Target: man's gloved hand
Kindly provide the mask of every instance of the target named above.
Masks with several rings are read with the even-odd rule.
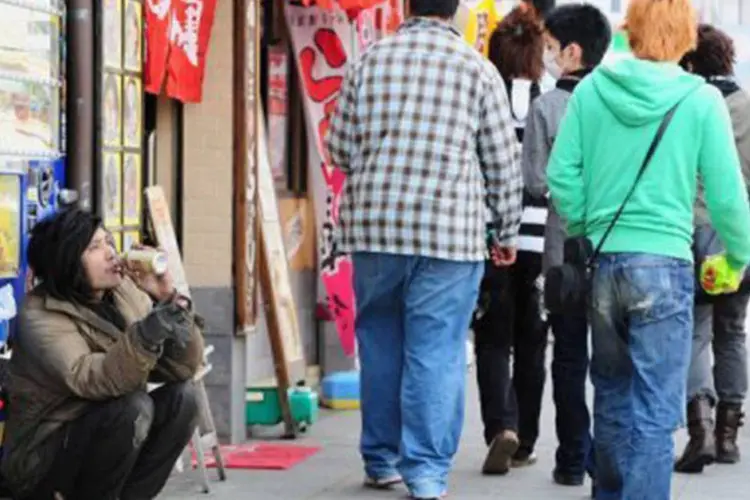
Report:
[[[728,262],[725,254],[718,254],[707,257],[701,266],[700,273],[700,281],[701,285],[708,295],[712,295],[729,294],[738,291],[741,285],[744,274],[744,269],[734,269]]]
[[[157,304],[145,318],[139,322],[137,328],[138,334],[147,347],[156,349],[161,347],[166,340],[172,340],[180,348],[185,348],[191,336],[193,320],[189,312],[174,301]]]

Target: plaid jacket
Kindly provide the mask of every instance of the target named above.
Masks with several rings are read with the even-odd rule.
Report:
[[[487,226],[506,244],[515,244],[521,216],[522,182],[520,167],[520,149],[513,125],[503,81],[494,66],[460,38],[460,34],[445,22],[414,17],[405,23],[396,34],[375,44],[349,70],[343,83],[337,109],[331,121],[327,141],[332,161],[348,175],[340,208],[339,241],[343,252],[367,252],[422,256],[457,261],[481,261],[487,257]]]

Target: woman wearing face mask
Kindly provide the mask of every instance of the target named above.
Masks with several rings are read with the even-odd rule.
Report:
[[[626,14],[626,28],[633,56],[597,68],[580,83],[571,97],[554,144],[547,171],[551,197],[566,226],[572,243],[602,248],[594,262],[588,307],[593,339],[592,379],[595,387],[594,429],[598,499],[669,500],[674,462],[673,432],[682,425],[693,331],[694,277],[692,247],[695,203],[699,175],[711,221],[726,249],[718,263],[731,277],[741,276],[750,259],[750,209],[727,105],[719,89],[680,68],[678,61],[696,46],[697,20],[691,0],[631,0]]]
[[[517,466],[535,463],[534,447],[539,433],[539,419],[545,375],[544,358],[547,341],[547,327],[541,303],[541,255],[543,248],[543,233],[546,216],[546,198],[532,198],[527,192],[524,196],[524,211],[518,244],[517,262],[509,268],[498,268],[487,262],[474,323],[477,371],[485,439],[490,449],[483,467],[484,474],[506,474],[512,463]],[[516,123],[517,137],[521,142],[531,101],[540,94],[539,81],[543,73],[542,57],[543,43],[541,25],[536,10],[523,3],[503,19],[490,38],[489,56],[503,77],[510,100],[510,111]],[[514,369],[511,376],[510,363],[511,350],[514,354]]]

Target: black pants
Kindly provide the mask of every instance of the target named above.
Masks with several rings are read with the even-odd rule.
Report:
[[[155,498],[164,487],[175,463],[189,441],[196,426],[198,411],[195,388],[192,382],[166,385],[151,393],[137,392],[115,400],[96,404],[90,411],[68,425],[63,433],[61,445],[51,469],[28,500],[52,500],[56,492],[69,500],[143,500]]]
[[[504,430],[512,430],[518,432],[522,447],[527,451],[532,452],[539,434],[539,423],[545,378],[545,352],[548,340],[547,325],[542,312],[542,291],[539,281],[541,270],[541,255],[520,252],[517,263],[509,268],[497,268],[488,262],[481,287],[479,303],[473,326],[475,341],[477,373],[485,441],[489,444],[496,435]],[[510,360],[512,352],[514,359],[512,374]]]
[[[554,339],[552,363],[551,367],[556,431],[559,445],[556,452],[556,469],[563,474],[582,477],[586,472],[593,473],[593,449],[590,431],[591,420],[586,398],[586,384],[589,367],[588,324],[586,311],[571,311],[567,314],[550,314],[550,322]]]

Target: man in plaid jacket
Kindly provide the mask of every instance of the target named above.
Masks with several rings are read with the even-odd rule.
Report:
[[[382,488],[404,480],[414,499],[438,498],[445,494],[451,461],[457,449],[463,422],[467,330],[477,297],[489,245],[496,265],[510,265],[515,259],[515,242],[520,222],[522,185],[517,142],[503,83],[496,69],[461,38],[450,22],[457,9],[459,0],[410,0],[411,18],[392,36],[375,44],[348,70],[327,140],[331,160],[349,176],[340,209],[339,239],[342,250],[352,254],[355,271],[354,285],[357,302],[357,335],[361,368],[361,398],[363,421],[361,452],[365,464],[366,484]]]

